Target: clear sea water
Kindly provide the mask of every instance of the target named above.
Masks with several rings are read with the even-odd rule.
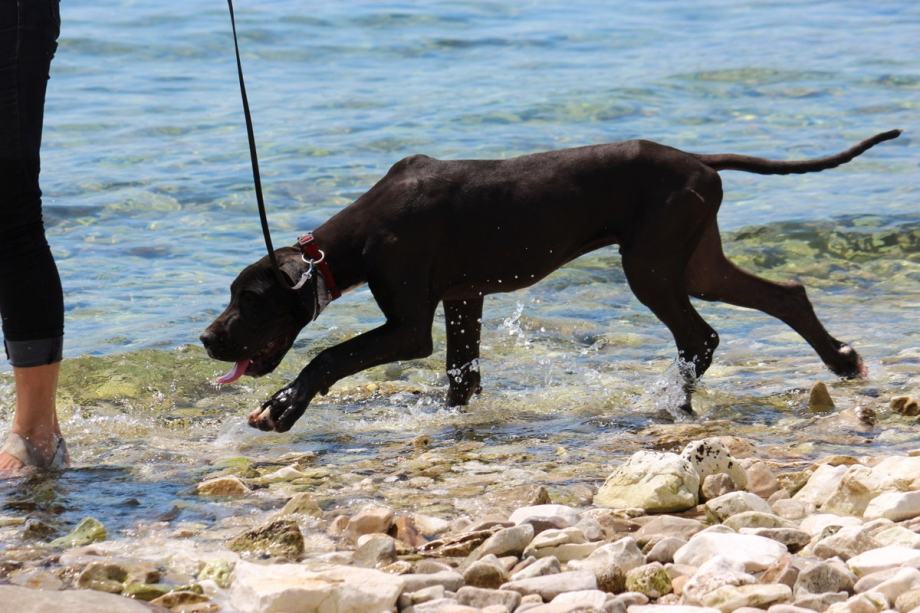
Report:
[[[443,334],[437,321],[432,358],[372,370],[339,384],[286,436],[248,431],[244,415],[321,348],[375,325],[381,319],[366,288],[352,291],[311,326],[275,375],[219,391],[211,382],[226,366],[209,361],[197,345],[198,334],[224,306],[234,274],[262,254],[226,6],[222,1],[74,0],[63,2],[61,44],[53,65],[46,109],[42,176],[48,232],[66,292],[66,358],[59,402],[77,468],[53,482],[58,505],[21,503],[32,495],[14,483],[0,486],[8,509],[57,509],[62,527],[89,513],[127,531],[180,503],[185,518],[218,524],[229,509],[191,497],[189,488],[223,458],[242,455],[264,462],[290,451],[313,451],[332,473],[316,490],[327,508],[373,499],[416,505],[433,494],[381,481],[412,453],[411,438],[426,433],[446,456],[473,446],[525,450],[509,480],[546,482],[558,498],[575,500],[629,450],[651,445],[679,448],[691,435],[737,433],[753,438],[778,458],[917,448],[916,423],[886,410],[891,395],[920,392],[920,156],[916,144],[920,104],[920,4],[913,2],[658,1],[654,2],[328,2],[240,0],[236,9],[275,243],[287,245],[362,194],[398,159],[417,152],[441,158],[496,157],[641,137],[697,152],[733,152],[783,159],[826,155],[886,129],[903,128],[906,134],[833,171],[783,178],[724,172],[725,199],[720,215],[727,250],[739,263],[765,277],[802,280],[829,331],[861,350],[872,373],[866,382],[837,382],[797,335],[763,314],[701,303],[701,313],[719,330],[723,341],[699,398],[699,420],[670,427],[657,410],[667,392],[674,347],[667,331],[629,294],[613,248],[589,255],[528,290],[486,299],[482,396],[463,412],[443,409]],[[829,383],[839,411],[817,417],[806,409],[807,388],[819,379]],[[492,486],[454,491],[447,482],[445,515],[474,508]],[[9,425],[12,395],[9,375],[0,375],[0,427]],[[858,406],[876,409],[880,423],[868,428],[846,417]],[[684,427],[665,444],[661,429]],[[375,483],[369,492],[352,483],[352,477]]]

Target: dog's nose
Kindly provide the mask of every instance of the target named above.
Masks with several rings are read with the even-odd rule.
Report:
[[[205,330],[205,332],[201,334],[200,339],[205,348],[210,348],[216,343],[217,339],[217,335],[214,331],[210,330]]]

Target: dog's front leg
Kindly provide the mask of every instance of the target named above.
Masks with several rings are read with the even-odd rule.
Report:
[[[294,381],[280,390],[249,415],[249,424],[261,430],[283,432],[288,431],[304,412],[317,393],[325,393],[331,385],[343,378],[374,366],[399,360],[415,359],[428,356],[432,351],[431,326],[433,314],[433,308],[425,319],[403,319],[391,322],[321,352],[305,367]]]

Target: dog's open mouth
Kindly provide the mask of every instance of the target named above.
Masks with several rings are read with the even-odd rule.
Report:
[[[290,345],[284,340],[271,342],[257,354],[251,358],[236,361],[229,371],[215,381],[221,385],[231,384],[245,375],[256,377],[264,375],[275,369],[287,351],[280,350],[285,344]]]

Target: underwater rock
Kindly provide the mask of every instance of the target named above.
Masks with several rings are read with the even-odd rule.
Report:
[[[203,481],[196,486],[196,494],[204,496],[240,496],[250,493],[251,489],[238,477],[232,475],[228,476],[218,477]]]
[[[675,454],[658,452],[641,451],[636,453],[611,473],[594,498],[595,505],[613,508],[641,508],[648,512],[675,512],[690,509],[697,504],[701,479],[689,461]]]
[[[808,408],[813,411],[828,411],[835,408],[835,403],[831,397],[826,385],[822,382],[816,382],[809,393]]]
[[[298,559],[304,550],[304,540],[298,524],[294,521],[289,519],[277,519],[266,524],[247,531],[232,539],[228,544],[229,550],[237,552],[246,552],[262,556]]]
[[[279,512],[279,516],[298,514],[313,516],[317,517],[321,515],[322,511],[312,494],[305,492],[301,492],[291,497]]]
[[[891,399],[890,404],[891,408],[898,413],[905,416],[911,417],[920,415],[920,402],[909,396],[898,396]]]
[[[121,593],[123,587],[123,583],[127,577],[127,571],[121,566],[115,563],[103,562],[92,562],[85,567],[78,576],[76,583],[79,588],[117,594]]]
[[[349,519],[345,532],[345,536],[354,541],[360,536],[365,534],[378,533],[386,534],[391,527],[394,516],[394,512],[391,508],[375,505],[368,505],[363,508],[355,515]]]
[[[138,582],[128,582],[123,586],[122,594],[126,596],[137,600],[150,601],[160,597],[167,593],[172,589],[168,586],[159,584],[153,584]]]
[[[233,564],[224,560],[213,560],[206,563],[199,572],[197,578],[202,581],[207,580],[213,580],[220,588],[226,588],[229,586],[233,569]]]
[[[196,611],[204,612],[211,609],[202,607],[196,608],[189,607],[192,605],[196,605],[210,602],[208,597],[193,591],[183,590],[178,590],[169,592],[150,601],[151,605],[159,606],[168,609],[181,611],[183,613],[189,613]],[[215,603],[213,610],[217,611],[217,606]]]
[[[49,590],[50,591],[62,589],[63,583],[60,578],[44,569],[36,568],[29,568],[11,572],[8,577],[9,582],[16,585],[33,589]]]
[[[82,520],[69,534],[49,542],[49,546],[66,548],[77,547],[87,545],[96,542],[105,540],[107,536],[106,530],[103,524],[94,518],[88,517]]]
[[[365,539],[357,548],[354,553],[354,557],[352,563],[356,566],[367,568],[374,568],[383,565],[389,564],[395,561],[397,555],[395,538],[382,534],[372,534],[361,538]]]

